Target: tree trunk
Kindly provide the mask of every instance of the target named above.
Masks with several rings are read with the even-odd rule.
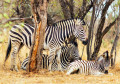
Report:
[[[109,7],[114,0],[108,0],[110,1],[106,2],[106,4],[102,11],[102,12],[99,24],[97,30],[96,37],[95,35],[95,40],[94,51],[92,55],[92,58],[90,59],[94,60],[97,56],[101,46],[102,42],[103,35],[102,34],[104,33],[102,33],[105,21],[106,18],[105,17],[107,11]],[[111,29],[111,26],[110,27]]]
[[[119,32],[120,24],[120,4],[119,7],[119,14],[118,18],[117,23],[116,36],[111,50],[110,55],[111,57],[112,55],[111,62],[111,67],[114,67],[115,66],[116,56],[116,48],[119,37],[119,34],[120,30]],[[113,58],[113,53],[115,49],[115,56]]]
[[[36,58],[38,50],[40,37],[39,35],[41,26],[41,22],[40,22],[36,33],[35,36],[35,44],[32,44],[34,45],[30,48],[32,48],[30,52],[32,52],[30,58],[29,69],[30,73],[31,71],[35,71],[37,67],[37,59],[36,61],[37,57]]]
[[[96,0],[94,0],[93,1],[91,0],[91,2],[90,4],[86,6],[87,1],[85,0],[83,0],[83,3],[79,11],[78,16],[79,17],[83,20],[86,15],[93,6],[93,2]]]
[[[44,35],[45,35],[45,29],[47,25],[47,0],[43,0],[43,3],[41,1],[39,5],[40,6],[40,10],[39,11],[41,11],[39,12],[40,18],[41,19],[41,30],[40,30],[40,33],[39,36],[40,36],[39,48],[38,48],[38,55],[37,55],[37,70],[41,69],[41,66],[42,66],[42,52],[41,52],[44,46],[43,45],[44,45]],[[42,1],[42,0],[41,0]],[[41,61],[40,60],[41,60]]]
[[[42,56],[41,56],[42,54],[41,49],[43,49],[44,37],[45,30],[47,23],[47,0],[31,0],[32,10],[34,16],[35,24],[35,30],[34,41],[36,41],[31,43],[33,43],[30,51],[30,57],[29,68],[28,68],[30,72],[33,71],[39,70],[41,66],[42,60]],[[37,28],[37,33],[36,31]],[[41,19],[41,23],[40,21]]]
[[[90,25],[88,31],[88,38],[87,51],[87,60],[90,60],[91,56],[90,58],[91,54],[92,45],[93,37],[94,25],[95,13],[95,6],[94,4],[93,8],[91,20]]]
[[[67,19],[71,18],[71,16],[68,6],[65,1],[66,0],[59,0],[63,13],[65,19]]]

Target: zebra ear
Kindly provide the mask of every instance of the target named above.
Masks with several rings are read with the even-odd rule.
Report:
[[[85,21],[83,20],[81,21],[82,25],[86,25]]]
[[[75,25],[80,25],[80,20],[78,19],[74,19]]]
[[[76,25],[83,24],[81,25],[86,25],[85,21],[80,19],[76,19],[74,20]]]
[[[99,56],[101,57],[98,57],[96,61],[99,62],[103,59],[103,56]]]
[[[103,57],[107,59],[109,59],[108,51],[106,51],[103,53]]]

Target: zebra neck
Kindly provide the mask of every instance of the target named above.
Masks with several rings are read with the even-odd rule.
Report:
[[[101,61],[101,63],[96,62],[96,68],[101,72],[103,72],[105,68],[104,69],[104,65]]]
[[[95,60],[94,67],[99,68],[100,68],[100,64],[96,61]]]
[[[64,41],[68,39],[73,36],[73,32],[75,25],[74,21],[72,20],[68,20],[70,21],[66,21],[62,24],[61,31],[62,32],[61,35],[62,40],[64,40]]]
[[[102,73],[105,69],[104,66],[105,65],[101,63],[100,65],[99,63],[99,69]]]

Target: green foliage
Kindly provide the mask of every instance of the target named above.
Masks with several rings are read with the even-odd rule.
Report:
[[[0,31],[0,36],[2,33],[2,31]]]
[[[113,44],[114,42],[114,40],[110,40],[110,43]]]
[[[49,11],[47,11],[52,17],[56,16],[60,17],[64,19],[64,16],[60,5],[59,1],[55,0],[51,0],[53,1],[50,1],[48,5],[48,9],[47,10]]]
[[[75,7],[80,8],[82,6],[83,0],[75,0]]]
[[[4,0],[9,3],[12,1],[10,0]]]
[[[117,4],[118,3],[119,6],[120,4],[120,0],[118,0]]]
[[[9,27],[9,23],[7,23],[3,26],[6,28]]]
[[[9,17],[7,13],[4,13],[3,16],[7,19],[9,19]]]
[[[103,46],[106,47],[107,47],[107,45],[106,41],[102,40]]]
[[[10,23],[6,23],[0,26],[0,27],[9,29],[13,27],[12,26],[13,22],[8,22]]]

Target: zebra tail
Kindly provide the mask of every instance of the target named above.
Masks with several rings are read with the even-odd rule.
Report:
[[[11,39],[9,39],[8,44],[6,55],[4,63],[5,66],[5,63],[8,58],[10,54],[11,48]]]

